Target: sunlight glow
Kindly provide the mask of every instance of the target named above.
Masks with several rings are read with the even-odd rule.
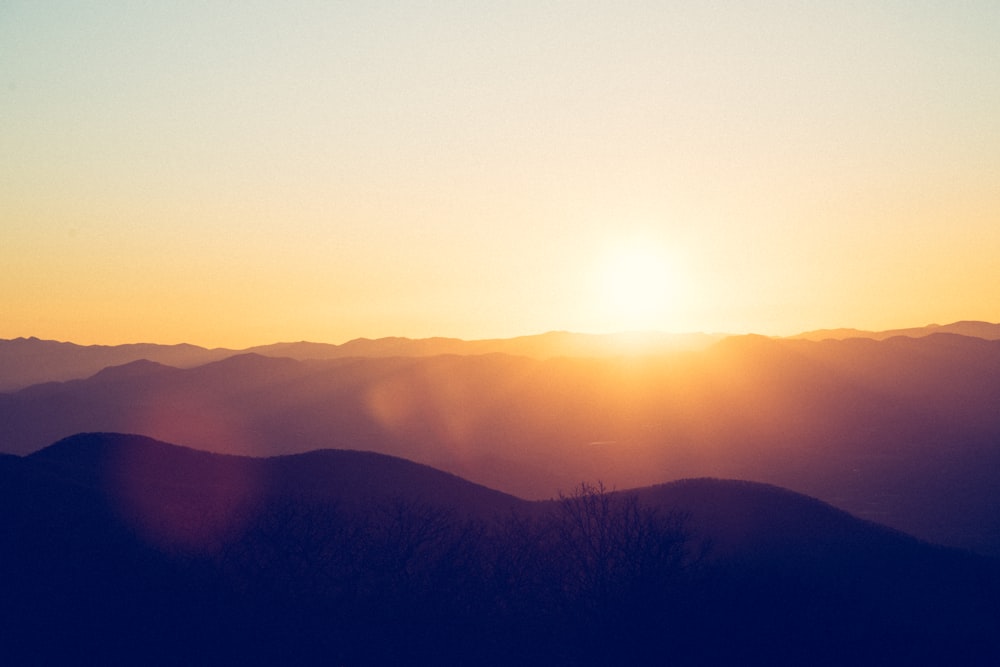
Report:
[[[648,330],[669,327],[672,307],[678,295],[678,278],[675,267],[665,252],[654,243],[637,240],[619,244],[610,249],[599,270],[599,287],[602,318],[610,329],[619,331],[638,330]]]

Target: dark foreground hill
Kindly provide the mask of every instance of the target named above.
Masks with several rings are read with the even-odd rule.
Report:
[[[265,460],[213,455],[134,436],[91,434],[68,439],[27,457],[0,456],[0,569],[6,579],[0,603],[0,660],[5,664],[418,664],[579,665],[584,664],[776,665],[993,664],[1000,657],[998,565],[993,560],[931,546],[783,489],[743,481],[690,480],[616,494],[585,485],[560,500],[528,503],[420,465],[375,454],[328,451]]]
[[[143,360],[104,370],[87,379],[38,385],[0,396],[0,451],[23,455],[74,433],[88,431],[132,432],[219,453],[270,456],[328,448],[364,450],[404,457],[525,498],[548,498],[584,479],[601,479],[618,488],[645,486],[668,479],[715,477],[759,480],[818,497],[852,513],[936,542],[1000,556],[1000,367],[1000,341],[940,333],[920,338],[793,341],[751,336],[725,339],[708,350],[667,355],[539,359],[505,354],[336,359],[303,361],[246,354],[183,370]]]

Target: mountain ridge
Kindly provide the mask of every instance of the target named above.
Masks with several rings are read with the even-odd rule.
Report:
[[[441,507],[452,505],[476,512],[491,506],[501,511],[523,501],[507,494],[476,484],[445,471],[399,457],[362,450],[336,449],[313,450],[294,454],[257,457],[212,452],[166,442],[136,434],[110,433],[80,433],[62,439],[23,458],[69,472],[81,473],[74,481],[100,485],[107,482],[109,477],[122,474],[140,476],[146,484],[157,478],[169,478],[168,486],[174,489],[219,483],[218,470],[227,466],[242,468],[238,475],[221,475],[223,484],[241,476],[258,487],[253,493],[263,499],[273,494],[330,499],[340,495],[360,504],[370,498],[390,498],[396,495],[419,495],[422,501]],[[420,476],[428,478],[421,489],[407,489],[407,480]],[[474,499],[457,504],[453,499],[464,494]],[[131,455],[140,450],[140,457]]]
[[[474,354],[505,353],[540,358],[559,356],[614,356],[620,354],[642,354],[689,349],[702,349],[718,339],[720,335],[695,333],[689,334],[585,334],[565,332],[549,332],[540,334],[503,339],[468,340],[442,337],[421,338],[385,337],[376,339],[358,338],[339,344],[312,342],[282,342],[239,349],[202,347],[185,343],[174,345],[143,343],[116,345],[80,345],[68,342],[31,338],[0,339],[0,392],[10,392],[39,383],[85,378],[104,368],[143,359],[181,368],[188,368],[242,354],[295,358],[299,360],[356,357],[420,357],[447,354]]]
[[[1000,413],[1000,342],[940,333],[920,338],[858,339],[811,341],[732,336],[703,351],[647,357],[537,359],[500,354],[298,360],[244,355],[184,370],[141,364],[93,378],[38,386],[0,396],[0,451],[23,455],[79,431],[132,432],[222,453],[273,455],[328,448],[368,450],[414,460],[520,497],[545,498],[582,480],[597,478],[624,489],[688,477],[742,478],[771,483],[823,499],[843,509],[936,542],[1000,555],[1000,508],[993,499],[1000,480]]]
[[[218,475],[219,468],[234,467],[259,487],[258,500],[286,497],[345,503],[359,507],[381,500],[411,499],[438,507],[472,511],[474,517],[501,517],[514,510],[551,506],[575,495],[578,486],[545,500],[524,500],[406,458],[356,450],[326,449],[287,455],[256,457],[210,452],[134,434],[120,433],[76,433],[26,456],[3,455],[8,463],[14,460],[40,465],[64,480],[116,495],[117,476],[136,477],[145,493],[157,494],[157,502],[162,502],[162,488],[180,491],[180,497],[201,486],[225,483],[235,475]],[[761,533],[771,543],[779,536],[802,544],[822,539],[822,524],[848,525],[865,536],[857,544],[900,539],[910,544],[952,550],[920,540],[904,532],[853,515],[819,499],[777,485],[750,480],[704,477],[678,479],[636,488],[602,490],[612,498],[634,498],[644,505],[670,509],[696,518],[695,525],[727,553],[753,546],[746,534]],[[720,528],[726,535],[718,542]],[[482,499],[468,500],[476,494]]]
[[[854,338],[870,338],[876,340],[881,340],[897,336],[912,337],[921,337],[939,333],[948,333],[993,340],[1000,339],[1000,324],[974,320],[961,320],[944,325],[930,324],[920,327],[914,327],[876,331],[850,328],[819,329],[800,333],[788,337],[795,339],[820,340]]]
[[[28,337],[0,340],[0,392],[12,392],[35,384],[88,377],[105,367],[118,365],[145,358],[165,365],[186,368],[200,365],[238,354],[255,353],[267,356],[285,356],[301,360],[351,357],[431,356],[443,354],[476,354],[505,353],[542,359],[563,356],[591,356],[648,355],[704,349],[733,334],[640,332],[608,334],[590,334],[561,331],[516,337],[469,340],[445,337],[413,338],[400,337],[356,338],[340,344],[304,341],[275,343],[239,349],[202,347],[186,343],[171,345],[136,343],[117,345],[87,345]],[[852,329],[821,329],[788,336],[771,338],[818,340],[856,338],[884,339],[894,336],[922,337],[935,333],[955,333],[992,340],[1000,339],[1000,325],[979,321],[959,321],[950,324],[879,331]]]
[[[555,500],[529,501],[512,498],[411,462],[365,453],[318,452],[260,459],[214,455],[133,434],[78,434],[25,457],[0,456],[0,559],[11,573],[0,601],[0,620],[9,637],[0,644],[0,660],[14,664],[57,664],[86,655],[103,664],[130,663],[143,654],[159,664],[189,664],[211,659],[254,663],[387,665],[401,659],[420,664],[561,665],[606,664],[615,657],[631,665],[767,664],[991,664],[1000,654],[995,628],[1000,619],[1000,565],[997,560],[927,544],[783,488],[738,480],[697,479],[613,492],[583,486]],[[393,477],[382,469],[398,465],[409,480],[366,494],[341,486],[309,457],[332,457],[340,462],[340,473],[375,485]],[[454,495],[437,506],[432,497],[442,480],[458,481]],[[284,477],[286,485],[255,496],[246,486]],[[472,496],[485,499],[485,507],[467,514]],[[303,493],[313,479],[322,488]]]

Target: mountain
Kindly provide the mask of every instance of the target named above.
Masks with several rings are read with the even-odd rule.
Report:
[[[39,492],[30,486],[44,479],[70,489],[99,491],[102,501],[130,521],[144,521],[145,517],[129,516],[135,508],[157,505],[158,510],[187,503],[202,516],[242,509],[248,512],[272,502],[302,501],[341,504],[358,510],[389,500],[404,499],[485,519],[557,505],[561,500],[528,501],[478,485],[451,474],[401,458],[363,451],[326,449],[264,458],[217,454],[159,441],[145,436],[116,433],[78,433],[26,456],[0,455],[5,471],[21,470],[29,482],[14,493],[33,493],[35,502],[41,501]],[[918,546],[916,539],[855,517],[822,501],[775,486],[751,481],[701,478],[680,480],[637,489],[605,491],[611,497],[634,497],[643,505],[685,514],[691,521],[690,530],[711,539],[715,557],[786,548],[823,550],[835,545],[852,549],[881,548],[896,541]],[[573,497],[576,487],[560,497]],[[59,502],[57,493],[48,500]],[[8,491],[17,484],[6,484]]]
[[[91,433],[70,437],[24,458],[0,455],[0,570],[5,574],[4,595],[0,597],[0,664],[63,664],[82,660],[99,664],[195,665],[210,661],[254,664],[339,662],[343,654],[325,644],[351,621],[318,612],[303,586],[324,593],[310,577],[335,563],[323,549],[336,543],[338,553],[356,555],[358,575],[386,577],[394,545],[430,547],[433,530],[457,529],[473,517],[487,518],[526,503],[416,463],[366,452],[320,451],[269,459],[223,456],[176,446],[140,436]],[[353,628],[359,653],[376,630],[392,635],[393,626],[381,618],[367,635]],[[378,600],[394,594],[393,589],[373,580]],[[337,614],[364,614],[357,600],[347,608],[336,607]],[[351,664],[376,664],[380,661],[350,659]]]
[[[133,432],[217,453],[269,456],[329,448],[364,450],[408,458],[521,497],[548,498],[585,480],[600,479],[621,489],[689,477],[750,478],[814,496],[852,513],[938,543],[1000,555],[1000,507],[994,491],[1000,483],[1000,341],[936,333],[927,337],[812,341],[730,336],[705,350],[642,356],[538,359],[504,354],[300,360],[244,354],[185,370],[142,361],[107,369],[87,379],[38,385],[0,397],[0,451],[24,455],[74,433],[93,431]]]
[[[643,505],[674,508],[690,517],[691,529],[707,536],[711,543],[709,575],[699,583],[695,602],[685,611],[699,664],[878,664],[989,664],[995,651],[983,639],[992,617],[1000,608],[986,593],[998,584],[996,562],[935,547],[871,522],[862,521],[821,501],[780,488],[741,480],[690,479],[632,491]],[[748,658],[743,646],[778,647],[776,656]],[[719,634],[705,634],[706,626]],[[708,639],[726,636],[723,642]]]
[[[550,333],[506,339],[466,340],[451,338],[414,339],[394,337],[375,339],[358,338],[339,345],[309,342],[279,343],[236,350],[223,348],[207,349],[188,344],[174,345],[134,344],[111,346],[94,345],[88,346],[31,338],[0,340],[0,392],[11,392],[36,384],[86,378],[106,367],[121,365],[143,359],[181,368],[189,368],[239,354],[252,354],[300,359],[332,359],[352,357],[420,357],[447,354],[477,354],[504,353],[540,358],[567,356],[619,356],[705,348],[722,336],[701,333],[681,334],[646,333],[620,334],[582,334],[563,332]]]
[[[897,336],[916,337],[923,337],[938,333],[945,333],[982,338],[988,340],[1000,340],[1000,324],[977,321],[960,321],[945,325],[932,324],[922,327],[909,328],[878,331],[870,331],[847,328],[814,330],[798,334],[790,338],[817,341],[831,339],[866,338],[881,340]]]
[[[116,366],[143,359],[178,367],[192,367],[230,356],[235,351],[223,349],[211,350],[188,344],[173,345],[133,344],[112,346],[98,345],[83,346],[68,342],[42,340],[33,337],[0,340],[0,392],[14,391],[34,384],[63,381],[90,376],[108,366]]]
[[[163,513],[165,507],[182,507],[203,522],[215,513],[233,514],[282,497],[324,502],[337,502],[360,506],[398,497],[419,499],[422,503],[479,516],[509,511],[523,504],[519,499],[469,482],[458,477],[415,462],[371,452],[347,450],[319,450],[265,459],[217,454],[169,444],[143,436],[108,433],[92,433],[70,436],[24,458],[28,464],[41,466],[71,483],[101,489],[123,512],[151,508]]]
[[[75,662],[181,664],[204,661],[313,664],[546,664],[746,664],[991,664],[999,657],[1000,573],[997,561],[933,546],[849,515],[814,499],[768,485],[717,479],[693,479],[616,493],[585,487],[556,500],[527,502],[418,464],[370,453],[327,451],[260,459],[209,454],[133,435],[81,433],[26,457],[0,456],[0,561],[8,577],[0,604],[0,621],[6,633],[0,655],[6,664]]]
[[[550,332],[541,334],[503,339],[466,340],[440,337],[417,339],[390,337],[376,339],[358,338],[339,345],[306,341],[278,343],[237,350],[222,348],[209,349],[187,344],[174,345],[132,344],[113,346],[94,345],[86,346],[34,338],[0,339],[0,392],[12,392],[34,384],[85,378],[106,367],[120,365],[143,359],[181,368],[188,368],[239,354],[256,354],[273,357],[287,357],[301,360],[358,357],[423,357],[447,354],[474,355],[500,353],[535,358],[644,356],[705,349],[724,338],[725,334],[640,332],[611,334],[586,334],[566,332]],[[830,329],[807,332],[790,337],[794,339],[820,340],[862,337],[880,340],[896,336],[922,337],[936,333],[950,333],[993,340],[1000,339],[1000,324],[966,321],[949,324],[877,332],[852,329]]]
[[[327,359],[349,357],[391,357],[396,356],[419,357],[452,354],[460,355],[507,354],[542,359],[557,357],[603,357],[625,355],[644,355],[706,348],[725,335],[700,333],[674,334],[655,332],[641,332],[610,334],[589,334],[554,331],[541,334],[503,339],[466,340],[440,337],[420,339],[393,337],[375,339],[359,338],[337,345],[304,342],[294,343],[281,343],[250,348],[245,352],[273,356],[286,356],[298,359]]]

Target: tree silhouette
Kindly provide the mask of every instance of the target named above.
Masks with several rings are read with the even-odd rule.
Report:
[[[555,556],[562,573],[563,603],[569,606],[566,612],[581,632],[576,643],[592,654],[606,654],[608,659],[622,660],[624,650],[645,645],[652,634],[665,634],[671,615],[678,609],[673,594],[681,575],[697,560],[692,551],[686,516],[675,512],[664,513],[653,507],[641,505],[636,496],[611,492],[599,481],[596,485],[583,483],[570,494],[560,496],[554,516]],[[642,662],[642,655],[630,655],[629,660]]]

